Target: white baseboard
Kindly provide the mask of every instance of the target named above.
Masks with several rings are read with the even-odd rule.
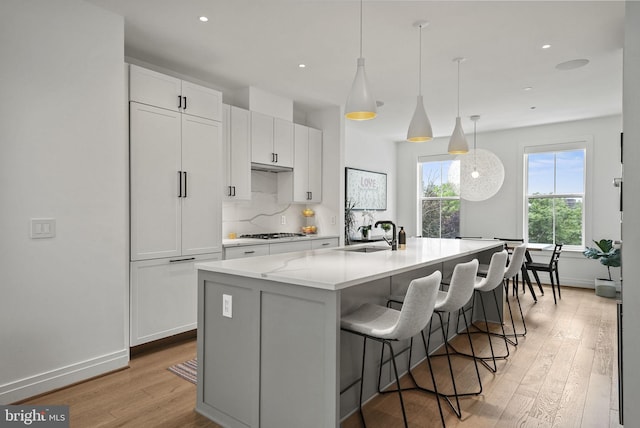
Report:
[[[57,389],[128,366],[129,360],[129,348],[121,350],[92,359],[80,362],[9,383],[0,386],[0,404],[9,404]]]

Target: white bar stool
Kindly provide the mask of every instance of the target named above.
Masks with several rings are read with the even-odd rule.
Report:
[[[457,389],[450,356],[448,339],[451,313],[457,311],[457,320],[462,314],[467,330],[467,335],[472,353],[474,353],[471,337],[468,333],[469,325],[463,308],[473,295],[478,266],[478,259],[469,262],[456,264],[447,291],[439,291],[433,312],[437,314],[440,322],[444,345],[445,353],[431,356],[446,356],[448,361],[449,369],[453,390],[453,394],[438,393],[436,389],[433,390],[420,386],[414,377],[411,368],[411,353],[409,359],[409,372],[416,387],[423,391],[434,393],[443,397],[458,418],[462,417],[459,397],[481,394],[482,390],[481,380],[476,360],[474,362],[479,387],[479,391],[459,393]],[[389,303],[405,303],[406,296],[389,296]],[[429,336],[426,346],[428,352],[432,330],[430,323],[429,330]],[[443,318],[443,313],[447,313],[446,330]],[[450,397],[455,397],[455,406],[451,401]]]
[[[396,381],[397,389],[389,392],[398,392],[405,428],[408,425],[396,362],[392,342],[409,339],[422,332],[426,327],[432,316],[441,279],[441,272],[437,271],[429,276],[412,280],[409,286],[405,299],[405,303],[400,311],[386,307],[369,303],[364,304],[354,311],[341,318],[341,329],[360,336],[364,337],[362,364],[360,383],[359,411],[363,425],[366,426],[362,409],[362,400],[366,343],[368,338],[381,343],[389,348]],[[438,406],[443,427],[445,426],[444,418],[438,396],[436,395]],[[435,381],[429,358],[427,359],[435,387]]]
[[[492,293],[497,313],[500,307],[497,297],[496,290],[504,281],[508,254],[507,250],[503,250],[492,255],[485,277],[476,277],[474,289],[474,303],[473,307],[475,308],[475,298],[477,294],[480,298],[480,301],[483,312],[485,324],[485,329],[481,329],[473,324],[472,325],[476,330],[469,332],[473,334],[478,333],[486,334],[491,353],[491,356],[480,356],[476,355],[472,347],[472,354],[461,352],[452,347],[457,354],[475,359],[479,361],[490,371],[494,373],[497,371],[496,359],[506,359],[509,355],[508,339],[504,329],[504,325],[500,321],[500,326],[502,330],[502,334],[490,332],[488,328],[489,323],[486,316],[486,309],[483,295],[486,293]],[[493,345],[492,336],[500,336],[504,341],[506,352],[504,355],[496,356]],[[493,367],[486,362],[492,359]],[[472,320],[473,318],[473,309],[472,311]]]

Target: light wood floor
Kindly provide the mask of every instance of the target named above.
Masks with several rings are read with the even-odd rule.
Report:
[[[592,291],[567,287],[563,289],[563,299],[554,306],[550,288],[534,305],[528,295],[521,295],[529,332],[506,360],[499,363],[496,375],[480,366],[484,389],[482,395],[462,400],[463,417],[460,421],[443,405],[447,427],[467,427],[472,428],[497,427],[618,427],[616,331],[616,300],[596,297]],[[70,404],[71,428],[95,427],[219,427],[194,411],[196,386],[167,371],[168,366],[193,358],[196,353],[196,342],[192,340],[162,350],[133,357],[128,369],[29,400],[24,404]],[[373,399],[364,407],[368,428],[403,426],[397,394],[384,394]],[[411,427],[439,427],[440,421],[434,397],[417,391],[404,394]],[[474,387],[475,373],[471,359],[454,358],[454,367],[459,388]],[[449,388],[444,358],[433,358],[440,390]],[[430,385],[426,363],[416,369],[418,380]],[[360,427],[357,413],[344,422],[343,428]],[[482,336],[474,335],[476,352],[483,352]],[[458,340],[458,346],[464,349],[464,340]]]

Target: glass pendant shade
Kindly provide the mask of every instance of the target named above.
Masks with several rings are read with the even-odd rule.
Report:
[[[418,95],[416,108],[408,129],[407,137],[407,141],[412,142],[425,142],[433,139],[433,134],[432,127],[425,110],[422,95]]]
[[[377,107],[376,102],[372,94],[369,90],[369,84],[366,76],[365,67],[365,59],[361,57],[357,61],[357,71],[349,94],[347,100],[345,108],[345,118],[352,120],[367,120],[375,118],[377,114]]]
[[[460,116],[456,117],[456,121],[454,129],[448,145],[448,153],[453,154],[464,154],[468,153],[469,149],[464,132],[462,128]]]

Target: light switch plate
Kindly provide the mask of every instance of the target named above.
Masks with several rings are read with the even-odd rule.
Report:
[[[30,236],[32,239],[51,238],[55,237],[56,233],[56,220],[52,218],[31,218]]]

